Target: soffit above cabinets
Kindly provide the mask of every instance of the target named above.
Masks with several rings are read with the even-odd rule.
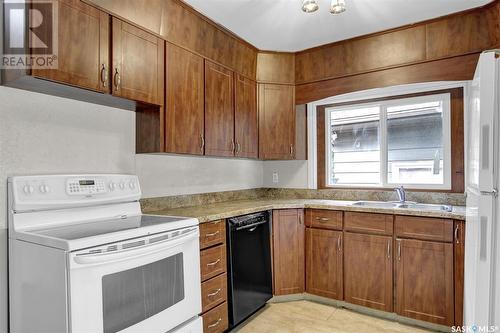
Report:
[[[318,0],[320,9],[313,13],[304,13],[301,9],[302,0],[183,0],[195,9],[219,24],[223,26],[261,50],[285,51],[293,52],[325,44],[398,27],[482,6],[493,0],[346,0],[347,6],[347,11],[339,15],[332,15],[329,11],[330,0]]]

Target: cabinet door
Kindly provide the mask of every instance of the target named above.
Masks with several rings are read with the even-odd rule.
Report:
[[[351,303],[372,308],[383,311],[392,312],[393,306],[393,279],[392,256],[392,237],[362,234],[358,234],[346,232],[344,235],[344,243],[345,301]]]
[[[258,100],[259,112],[259,148],[260,158],[265,159],[276,159],[281,160],[294,159],[295,151],[295,117],[294,94],[294,87],[287,85],[265,84],[259,84]]]
[[[326,230],[320,229],[306,228],[306,290],[308,293],[341,300],[343,299],[343,261],[342,250],[343,236],[341,231]]]
[[[454,295],[455,317],[455,326],[463,326],[463,317],[464,295],[464,270],[465,248],[465,221],[454,221],[455,228],[454,231]]]
[[[129,99],[152,104],[163,105],[164,73],[164,52],[165,44],[163,40],[147,32],[137,28],[118,19],[112,18],[112,50],[113,54],[112,61],[112,91],[114,95]]]
[[[304,235],[305,229],[303,221],[304,219],[304,214],[302,209],[287,209],[283,210],[273,210],[273,266],[274,288],[274,294],[278,295],[295,294],[304,292],[305,279],[304,268],[304,243],[305,239]]]
[[[235,145],[234,138],[234,118],[233,95],[233,72],[223,67],[205,60],[205,155],[222,156],[234,156]]]
[[[38,77],[96,91],[109,92],[109,29],[109,15],[78,0],[58,0],[58,6],[58,69],[32,69],[32,75]]]
[[[179,153],[203,155],[204,125],[204,88],[203,73],[204,69],[203,58],[174,45],[167,43],[166,50],[166,128],[165,132],[166,144],[166,152],[173,153]]]
[[[396,275],[396,312],[403,316],[448,326],[454,325],[453,266],[453,244],[427,241],[400,239],[396,239],[395,265]]]
[[[258,158],[258,137],[257,122],[256,91],[256,83],[253,81],[237,74],[235,78],[235,138],[236,146],[235,155],[241,157],[254,158]]]

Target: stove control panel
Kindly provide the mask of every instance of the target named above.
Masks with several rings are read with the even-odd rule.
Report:
[[[87,205],[95,203],[100,203],[130,201],[140,200],[141,195],[141,191],[138,179],[136,175],[114,174],[89,174],[87,175],[57,175],[23,176],[13,177],[9,179],[9,189],[12,193],[13,202],[18,210],[36,209],[43,207],[49,209],[56,206],[60,207],[76,205]]]
[[[104,193],[106,192],[105,184],[105,180],[101,178],[85,178],[87,179],[79,178],[73,179],[68,179],[66,186],[66,190],[69,195],[90,195]]]

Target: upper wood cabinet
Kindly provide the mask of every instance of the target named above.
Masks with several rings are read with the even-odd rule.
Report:
[[[454,322],[453,244],[405,239],[396,239],[395,263],[396,293],[396,312],[403,316],[448,326],[452,326]]]
[[[273,250],[273,280],[274,294],[278,295],[295,294],[304,292],[305,286],[304,261],[304,243],[305,239],[304,234],[305,230],[304,223],[304,211],[301,209],[287,209],[283,210],[273,210],[273,230],[272,234]]]
[[[109,63],[109,15],[78,0],[57,0],[59,14],[58,21],[58,69],[33,69],[31,74],[36,77],[42,78],[92,90],[104,92],[109,92],[109,81],[108,77]]]
[[[343,236],[341,231],[306,228],[306,290],[308,293],[340,300],[343,300],[343,253],[342,249],[343,245]]]
[[[257,81],[260,83],[268,83],[291,84],[295,83],[295,53],[271,52],[259,52],[257,56]]]
[[[392,249],[393,245],[393,240],[391,236],[382,236],[344,232],[344,272],[345,280],[344,284],[345,292],[345,301],[351,303],[384,311],[392,312],[393,306],[393,263],[392,259],[393,253]]]
[[[205,61],[205,155],[224,156],[234,156],[235,147],[234,134],[234,116],[233,93],[233,72],[221,66],[206,60]]]
[[[152,104],[163,105],[164,89],[164,54],[165,42],[161,39],[149,33],[135,27],[116,18],[112,18],[112,66],[111,70],[112,80],[112,93],[117,96],[129,99],[148,103]]]
[[[276,160],[287,160],[295,158],[295,116],[294,93],[294,87],[288,85],[266,84],[258,84],[259,129],[259,157],[263,159]]]
[[[236,146],[235,151],[235,155],[239,157],[254,158],[258,158],[258,123],[256,91],[256,83],[250,79],[246,78],[239,74],[235,74],[235,120],[234,124],[235,128],[235,142]]]
[[[204,151],[203,143],[204,141],[204,63],[201,57],[167,42],[166,49],[166,97],[165,120],[166,118],[165,144],[166,152],[173,153],[179,153],[203,155]]]

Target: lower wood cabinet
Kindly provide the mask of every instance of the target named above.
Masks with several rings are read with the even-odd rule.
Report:
[[[396,241],[395,268],[396,312],[400,315],[433,323],[450,326],[454,325],[454,307],[453,244],[409,239],[398,239]]]
[[[207,312],[202,315],[203,323],[203,333],[221,333],[225,331],[228,327],[228,315],[227,302],[225,302],[220,305]]]
[[[226,247],[225,220],[218,220],[200,224],[200,253],[201,293],[202,305],[203,333],[220,333],[226,331],[228,327],[227,285],[226,260]]]
[[[342,300],[343,296],[343,257],[342,253],[343,235],[341,231],[306,228],[306,291],[312,294]]]
[[[304,235],[305,231],[304,222],[304,213],[303,209],[286,209],[282,210],[273,210],[273,230],[272,234],[273,250],[273,283],[274,295],[281,295],[301,293],[305,291],[304,256]]]
[[[345,279],[344,286],[345,294],[344,298],[346,302],[368,307],[384,311],[393,312],[393,275],[392,246],[393,240],[391,236],[383,236],[363,234],[359,234],[344,232],[344,275]]]
[[[222,303],[227,300],[227,277],[226,273],[225,273],[201,283],[202,303],[202,312],[205,312]]]
[[[465,221],[454,221],[454,291],[455,318],[455,326],[463,326],[463,317],[464,295],[464,270],[465,248]]]

